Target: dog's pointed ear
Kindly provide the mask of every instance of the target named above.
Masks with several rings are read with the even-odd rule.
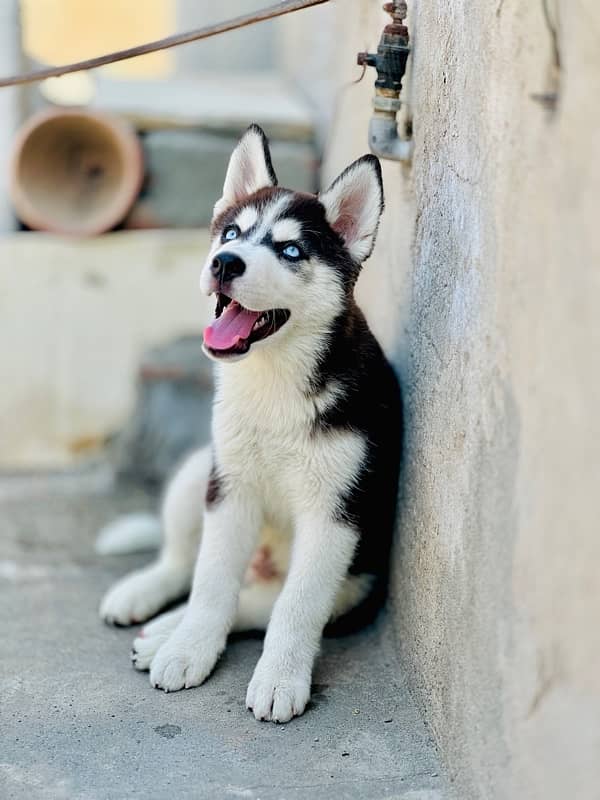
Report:
[[[217,202],[214,209],[215,217],[227,207],[239,202],[244,198],[262,188],[277,185],[277,179],[272,164],[268,140],[263,130],[258,125],[253,124],[246,130],[232,154],[230,158],[223,189],[223,195]]]
[[[384,207],[382,176],[379,160],[374,155],[365,155],[350,165],[318,198],[325,208],[327,220],[332,228],[340,235],[351,255],[358,263],[362,263],[372,252],[380,218]]]

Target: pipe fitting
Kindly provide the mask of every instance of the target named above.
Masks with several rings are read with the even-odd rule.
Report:
[[[383,114],[375,112],[371,118],[369,125],[369,145],[372,153],[378,156],[379,158],[410,163],[412,159],[414,145],[412,139],[404,139],[400,137],[395,114]]]
[[[392,18],[392,22],[385,27],[382,33],[376,54],[362,52],[357,55],[357,64],[375,67],[377,74],[373,104],[374,112],[369,125],[369,145],[372,152],[380,158],[406,162],[411,160],[414,145],[411,140],[401,138],[398,131],[396,116],[401,107],[400,94],[407,61],[410,52],[408,28],[403,24],[407,13],[406,1],[396,0],[387,3],[382,7]]]

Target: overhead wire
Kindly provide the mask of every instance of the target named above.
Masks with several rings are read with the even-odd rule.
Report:
[[[0,78],[0,88],[26,84],[81,71],[93,69],[106,65],[208,38],[241,28],[329,2],[331,0],[283,0],[274,5],[222,22],[206,26],[190,31],[172,35],[155,41],[116,51],[85,60],[57,66],[44,68]]]

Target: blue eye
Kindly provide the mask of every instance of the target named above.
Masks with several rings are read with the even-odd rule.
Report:
[[[287,244],[281,251],[284,256],[292,260],[298,260],[301,256],[301,252],[298,246],[294,244]]]
[[[231,241],[237,239],[239,234],[239,229],[236,225],[227,227],[223,232],[222,237],[222,241]]]

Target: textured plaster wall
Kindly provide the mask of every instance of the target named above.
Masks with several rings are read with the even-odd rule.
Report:
[[[0,238],[0,366],[0,469],[65,466],[79,457],[86,456],[125,424],[136,396],[135,377],[145,351],[187,333],[197,333],[212,316],[212,303],[196,289],[202,254],[209,248],[207,231],[124,231],[92,239],[67,239],[40,233],[20,233]]]
[[[461,800],[600,799],[600,528],[598,502],[600,470],[600,6],[592,0],[547,6],[556,28],[560,70],[541,0],[409,0],[413,53],[411,77],[407,81],[415,132],[415,158],[410,171],[392,163],[385,166],[387,209],[376,252],[365,268],[360,288],[361,302],[405,381],[407,427],[405,463],[393,585],[400,663],[408,672]],[[365,150],[372,75],[366,81],[341,93],[326,166],[329,176]],[[352,63],[356,50],[376,46],[382,19],[376,2],[361,0],[353,16],[337,3],[337,84],[356,76]],[[531,94],[559,92],[556,110],[549,110]]]

